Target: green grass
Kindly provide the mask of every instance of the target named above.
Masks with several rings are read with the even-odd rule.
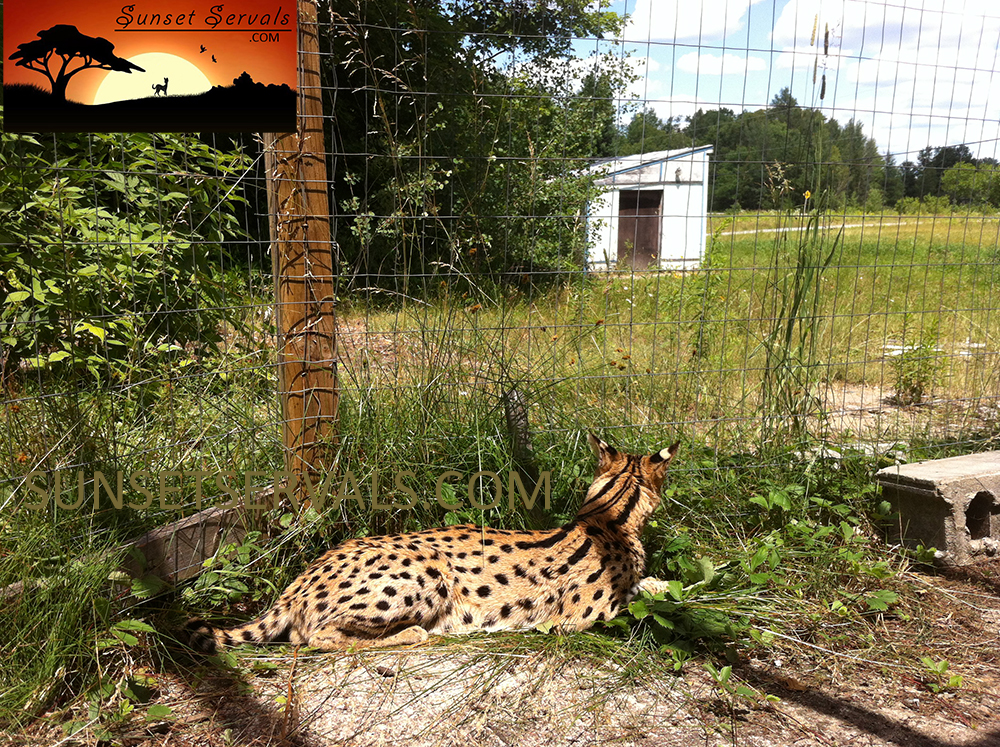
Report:
[[[579,275],[556,287],[525,287],[500,295],[478,290],[460,278],[435,278],[433,299],[376,305],[345,298],[340,306],[340,469],[354,472],[363,498],[324,512],[277,510],[261,517],[262,535],[224,554],[203,579],[147,599],[148,589],[113,584],[108,548],[179,515],[177,510],[27,511],[21,494],[0,493],[0,588],[25,580],[29,589],[0,606],[0,626],[12,632],[0,663],[0,722],[16,729],[41,713],[67,713],[88,697],[111,710],[100,723],[117,723],[137,662],[156,668],[155,657],[172,655],[150,634],[116,626],[138,619],[168,628],[192,613],[244,618],[268,602],[308,559],[345,537],[470,521],[505,527],[534,526],[540,517],[508,508],[447,510],[433,503],[436,480],[446,468],[468,476],[487,469],[504,476],[513,465],[502,400],[512,386],[526,394],[538,468],[551,474],[552,506],[540,520],[555,525],[571,518],[593,473],[587,430],[626,450],[653,451],[680,437],[684,445],[663,504],[646,537],[651,571],[678,581],[670,595],[647,601],[602,633],[601,643],[628,640],[672,669],[693,655],[809,642],[828,647],[871,638],[872,625],[910,604],[899,574],[907,563],[878,544],[873,524],[882,512],[870,479],[881,458],[849,449],[854,441],[904,439],[912,458],[987,448],[997,440],[997,416],[979,412],[1000,397],[997,228],[994,221],[903,218],[826,235],[803,256],[821,258],[833,250],[829,268],[809,275],[798,262],[798,234],[715,235],[707,269],[686,273]],[[95,470],[271,471],[281,466],[272,346],[260,305],[268,299],[250,297],[247,324],[213,357],[178,354],[111,391],[29,373],[11,379],[4,409],[0,460],[11,477],[36,469]],[[827,418],[829,387],[874,386],[891,396],[896,374],[886,344],[923,346],[906,369],[928,377],[928,396],[947,402],[906,409],[905,418],[879,420],[878,436],[853,434]],[[373,474],[381,477],[380,503],[399,500],[390,478],[404,469],[430,507],[372,509]],[[808,455],[819,442],[835,442],[848,456],[838,469]],[[567,644],[537,635],[534,646],[567,646],[568,656],[594,645],[590,634]],[[182,480],[184,513],[194,511],[194,481]],[[787,403],[801,408],[799,429],[789,438]],[[780,288],[804,302],[792,313],[777,293]],[[788,353],[776,378],[775,349]]]
[[[533,420],[544,430],[675,422],[720,446],[761,441],[760,422],[773,402],[763,401],[768,345],[780,316],[781,286],[797,274],[795,256],[801,232],[716,237],[711,248],[711,269],[696,272],[581,276],[554,290],[530,292],[494,303],[447,286],[433,306],[407,305],[383,311],[346,311],[344,317],[393,342],[389,351],[370,350],[347,361],[346,392],[402,386],[454,402],[484,393],[495,402],[500,389],[515,382],[532,390]],[[928,395],[971,404],[1000,394],[999,331],[994,305],[999,283],[995,222],[973,219],[960,226],[949,220],[910,218],[906,231],[894,221],[845,231],[837,244],[833,230],[826,234],[826,251],[834,250],[829,266],[818,279],[808,310],[800,313],[792,345],[806,329],[811,336],[810,386],[866,385],[880,387],[889,398],[894,387],[893,351],[931,342],[927,367],[934,370]],[[891,437],[909,439],[919,428],[909,421],[896,425]],[[942,413],[927,410],[926,421]]]

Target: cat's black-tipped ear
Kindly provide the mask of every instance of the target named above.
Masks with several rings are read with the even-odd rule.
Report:
[[[608,444],[592,433],[588,433],[588,440],[598,459],[597,472],[598,476],[608,469],[609,469],[614,459],[619,456],[619,452],[613,447]]]
[[[676,442],[668,447],[663,449],[656,453],[650,456],[650,462],[657,465],[661,465],[665,468],[676,454],[679,448],[679,442]]]

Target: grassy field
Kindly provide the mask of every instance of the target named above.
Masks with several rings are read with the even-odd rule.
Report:
[[[497,301],[481,298],[462,284],[462,293],[444,291],[434,304],[344,313],[347,332],[342,339],[349,385],[367,391],[397,387],[416,391],[445,384],[440,394],[457,403],[484,391],[495,404],[503,388],[516,384],[532,391],[533,420],[544,431],[676,424],[723,448],[769,438],[761,424],[776,410],[810,419],[809,432],[828,437],[822,420],[848,389],[868,386],[880,392],[878,404],[960,403],[963,413],[983,402],[989,405],[1000,393],[1000,327],[994,307],[1000,278],[996,220],[974,219],[963,221],[912,218],[806,232],[806,220],[793,220],[789,231],[732,235],[720,225],[711,245],[710,268],[696,272],[580,276],[555,289],[531,291]],[[887,435],[901,440],[924,434],[929,423],[962,415],[948,405],[886,423]],[[966,427],[974,431],[982,424],[969,420]]]
[[[259,518],[260,535],[225,554],[199,581],[174,589],[117,580],[108,548],[178,515],[177,509],[27,511],[21,477],[33,469],[132,474],[140,470],[270,471],[281,467],[267,299],[249,297],[246,323],[215,356],[178,355],[171,365],[107,391],[25,370],[6,383],[0,460],[9,479],[0,495],[0,589],[26,581],[0,608],[0,627],[12,632],[0,664],[0,722],[15,732],[40,717],[112,739],[157,701],[136,695],[136,683],[185,661],[176,644],[157,634],[196,612],[244,618],[261,608],[316,553],[347,536],[470,521],[510,527],[559,523],[571,517],[594,469],[585,436],[590,429],[625,449],[653,451],[680,437],[684,446],[661,512],[647,534],[651,571],[682,581],[681,598],[649,603],[664,624],[636,610],[599,634],[671,671],[733,651],[743,657],[805,644],[865,651],[865,657],[920,672],[911,652],[879,647],[874,631],[887,620],[911,619],[921,604],[904,575],[912,559],[881,545],[876,525],[886,512],[872,486],[871,473],[903,451],[910,459],[991,448],[1000,434],[1000,288],[997,220],[902,216],[815,227],[804,219],[742,217],[715,221],[707,266],[700,271],[572,276],[556,285],[529,282],[501,295],[462,277],[435,277],[432,297],[384,302],[345,297],[340,304],[341,468],[356,472],[364,499],[327,512],[276,510]],[[512,387],[525,395],[538,467],[552,474],[552,507],[540,519],[520,510],[371,509],[372,476],[409,469],[427,496],[443,469],[505,473],[514,466],[502,399]],[[835,444],[846,458],[835,466],[810,457],[821,444]],[[179,480],[184,513],[194,510],[194,477]],[[568,643],[568,655],[584,652],[593,636],[585,634]],[[857,413],[842,413],[862,393]],[[73,504],[74,482],[63,498]],[[219,496],[207,486],[206,504]]]

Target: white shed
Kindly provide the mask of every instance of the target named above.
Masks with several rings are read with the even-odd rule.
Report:
[[[596,270],[608,270],[624,267],[639,269],[696,269],[704,256],[707,230],[708,167],[712,146],[645,153],[603,161],[592,166],[591,171],[601,174],[596,184],[605,188],[601,196],[587,206],[588,234],[587,267]]]

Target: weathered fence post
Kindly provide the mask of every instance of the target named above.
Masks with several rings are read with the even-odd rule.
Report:
[[[334,292],[335,246],[331,234],[327,171],[325,155],[317,16],[314,0],[298,0],[298,124],[296,134],[264,134],[273,268],[275,280],[279,386],[282,412],[285,469],[296,474],[321,472],[330,468],[337,432],[337,355]]]

